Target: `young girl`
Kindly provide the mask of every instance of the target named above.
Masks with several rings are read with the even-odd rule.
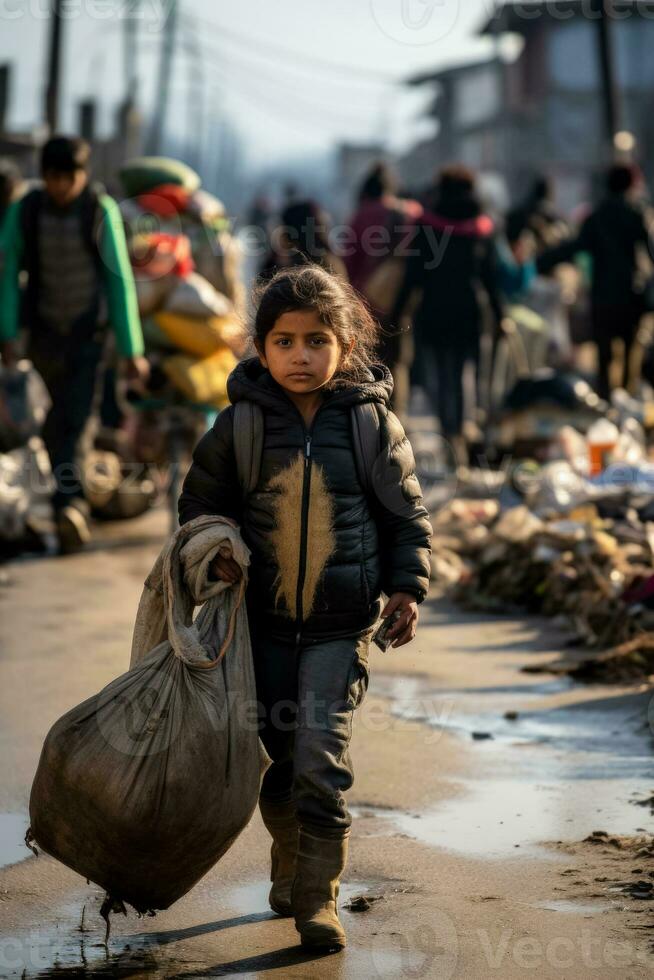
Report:
[[[368,648],[377,618],[399,613],[389,635],[397,648],[415,637],[419,604],[425,597],[429,581],[431,528],[415,475],[412,450],[400,424],[387,407],[393,386],[389,371],[372,360],[377,328],[364,306],[347,283],[312,264],[279,272],[263,290],[254,321],[254,341],[258,356],[241,362],[228,380],[231,404],[246,400],[261,407],[264,431],[258,484],[245,498],[238,481],[234,443],[234,408],[224,410],[196,448],[180,501],[181,522],[206,514],[219,514],[236,520],[252,553],[247,599],[261,720],[261,739],[273,763],[263,778],[260,803],[263,820],[273,839],[270,905],[279,915],[293,915],[304,946],[337,950],[345,946],[345,935],[337,914],[338,881],[345,867],[351,820],[343,794],[354,782],[349,750],[354,709],[362,702],[368,683]],[[354,405],[373,404],[381,427],[381,451],[369,489],[363,488],[350,422]],[[232,559],[218,558],[213,572],[226,582],[237,582],[241,570]],[[383,613],[380,593],[388,597]]]

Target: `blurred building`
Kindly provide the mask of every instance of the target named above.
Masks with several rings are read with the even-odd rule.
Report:
[[[552,2],[506,3],[481,27],[480,34],[496,39],[497,55],[492,58],[409,79],[408,85],[432,85],[436,95],[430,112],[435,116],[440,130],[429,148],[433,153],[430,170],[457,159],[489,175],[502,176],[513,198],[523,193],[534,174],[545,170],[556,179],[558,201],[565,210],[588,198],[594,172],[603,158],[603,111],[597,25],[587,0],[559,0]],[[635,134],[637,157],[648,179],[654,177],[654,61],[650,54],[654,44],[654,2],[615,0],[609,15],[621,112],[621,128]],[[425,158],[425,145],[417,146],[401,164],[403,172],[413,177],[417,161]],[[509,61],[499,53],[507,36],[520,43],[518,56]]]

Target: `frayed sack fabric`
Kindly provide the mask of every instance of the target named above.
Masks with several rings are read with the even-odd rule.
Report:
[[[258,737],[255,682],[244,594],[250,555],[236,526],[227,519],[203,516],[182,527],[165,546],[145,584],[136,619],[130,670],[60,719],[47,735],[31,794],[29,839],[72,869],[106,890],[105,912],[128,903],[141,913],[167,908],[182,896],[221,858],[247,824],[257,804],[261,779],[268,761]],[[233,556],[244,572],[237,586],[209,579],[209,564],[219,554]],[[193,621],[195,606],[203,607]]]

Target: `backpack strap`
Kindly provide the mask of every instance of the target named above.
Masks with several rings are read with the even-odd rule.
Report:
[[[21,261],[21,269],[26,272],[28,277],[27,284],[21,295],[21,309],[20,316],[22,324],[30,326],[35,322],[37,311],[37,300],[39,289],[39,240],[38,236],[39,218],[43,204],[44,192],[42,188],[36,187],[27,193],[20,201],[20,229],[23,246]]]
[[[234,405],[233,420],[233,440],[238,480],[244,498],[254,490],[259,480],[264,438],[264,422],[262,410],[259,405],[248,401],[239,401]]]
[[[238,481],[244,497],[254,491],[259,479],[264,439],[264,422],[262,410],[259,405],[248,401],[239,401],[234,405],[233,422],[233,439]],[[373,492],[373,469],[382,449],[381,426],[378,411],[374,403],[362,403],[353,406],[350,416],[355,462],[359,479],[366,492]]]
[[[381,452],[382,447],[381,426],[378,410],[375,404],[370,402],[353,405],[350,413],[352,437],[356,467],[360,483],[369,494],[373,492],[373,470]]]

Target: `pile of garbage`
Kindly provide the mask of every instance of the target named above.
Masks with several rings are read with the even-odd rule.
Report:
[[[120,205],[128,230],[128,239],[148,357],[155,362],[174,389],[190,402],[220,409],[227,405],[226,380],[244,350],[245,338],[241,320],[237,249],[222,202],[199,188],[200,179],[189,167],[177,161],[164,158],[140,158],[125,165],[121,172],[121,178],[130,197]]]
[[[642,433],[626,422],[621,431],[604,418],[584,438],[574,430],[563,429],[552,452],[558,458],[542,466],[524,464],[505,472],[503,485],[493,498],[471,499],[458,495],[434,516],[433,579],[468,608],[488,611],[525,610],[556,617],[573,631],[571,643],[602,653],[545,668],[589,679],[618,680],[649,677],[654,671],[654,464],[647,462]]]
[[[48,456],[42,441],[38,436],[50,406],[50,399],[42,379],[28,361],[20,361],[16,368],[8,369],[0,365],[0,561],[26,550],[41,550],[43,546],[43,534],[50,517],[49,498],[55,486]]]

